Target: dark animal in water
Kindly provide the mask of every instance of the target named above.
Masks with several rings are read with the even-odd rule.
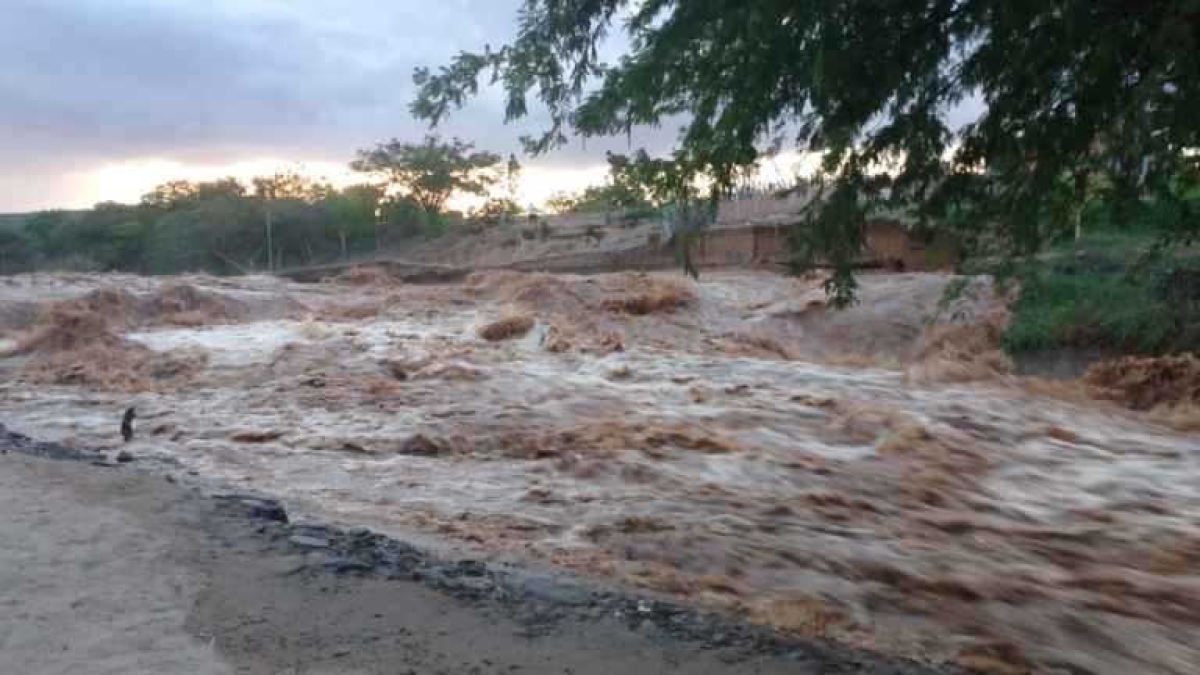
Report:
[[[136,417],[135,408],[130,407],[125,411],[121,425],[121,432],[124,442],[128,443],[132,438],[134,433],[133,426],[133,421]]]

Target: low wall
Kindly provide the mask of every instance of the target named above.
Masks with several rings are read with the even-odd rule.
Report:
[[[672,245],[659,243],[652,237],[644,244],[620,250],[580,252],[496,265],[481,265],[466,267],[427,265],[395,260],[364,261],[356,264],[345,263],[292,271],[280,274],[298,281],[318,281],[357,265],[380,266],[397,277],[413,283],[449,282],[461,279],[475,269],[501,269],[586,274],[625,270],[650,270],[676,268],[679,264]],[[701,268],[740,267],[783,267],[789,262],[788,225],[770,224],[738,227],[719,227],[706,231],[693,245],[691,256],[693,263]],[[957,261],[953,249],[942,243],[926,244],[915,239],[903,225],[897,222],[879,220],[867,224],[866,250],[859,261],[859,265],[914,271],[943,268]]]

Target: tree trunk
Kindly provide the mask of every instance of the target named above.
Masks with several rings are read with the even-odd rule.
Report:
[[[266,211],[266,237],[267,259],[267,268],[268,272],[273,271],[274,267],[273,229],[273,213],[269,204]]]
[[[1076,242],[1080,241],[1083,235],[1082,222],[1084,211],[1086,207],[1087,193],[1087,189],[1089,173],[1082,171],[1076,173],[1074,177],[1075,186],[1076,205],[1074,209],[1074,238]]]

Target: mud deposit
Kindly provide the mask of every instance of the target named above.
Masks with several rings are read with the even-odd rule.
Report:
[[[118,449],[120,412],[138,407],[138,436],[126,449],[141,458],[166,460],[199,475],[281,498],[292,514],[371,529],[495,563],[538,561],[800,635],[933,662],[952,661],[983,672],[1192,673],[1200,666],[1200,478],[1195,437],[1159,418],[1090,397],[1084,386],[1017,378],[991,344],[1004,317],[984,280],[947,308],[938,306],[949,277],[917,274],[867,277],[861,306],[836,314],[824,309],[818,283],[750,273],[711,275],[696,284],[674,275],[553,276],[488,273],[448,286],[333,284],[298,286],[264,280],[187,282],[238,311],[205,310],[220,321],[165,322],[149,311],[109,328],[104,347],[189,367],[137,366],[138,378],[93,377],[48,385],[47,370],[74,366],[19,349],[1,362],[0,415],[26,434],[81,447]],[[70,301],[115,283],[148,298],[159,292],[151,280],[20,278],[0,289],[0,305]],[[8,326],[13,345],[59,343],[29,320]],[[521,330],[487,330],[518,316]],[[107,360],[91,360],[89,371],[105,372]]]

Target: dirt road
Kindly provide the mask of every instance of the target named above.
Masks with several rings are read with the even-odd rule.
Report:
[[[361,574],[341,574],[328,564],[329,552],[307,549],[293,527],[229,509],[226,502],[133,467],[96,467],[84,462],[54,461],[11,452],[0,456],[0,562],[0,672],[16,674],[248,674],[487,673],[803,673],[808,672],[907,673],[930,672],[910,665],[888,666],[861,654],[830,651],[817,644],[767,650],[721,649],[668,636],[649,618],[633,632],[598,605],[551,593],[505,606],[431,588],[429,582]]]

